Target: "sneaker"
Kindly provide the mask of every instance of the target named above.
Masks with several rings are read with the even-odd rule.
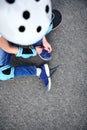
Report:
[[[44,65],[40,67],[42,71],[40,77],[40,78],[43,82],[45,85],[47,91],[49,91],[51,88],[51,83],[50,72],[49,68],[47,64],[44,64]]]
[[[41,53],[40,55],[39,53],[40,58],[46,61],[52,60],[50,59],[52,58],[51,53],[48,53],[48,51],[44,49],[43,49]]]

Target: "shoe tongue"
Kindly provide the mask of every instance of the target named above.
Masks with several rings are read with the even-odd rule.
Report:
[[[48,53],[48,51],[44,49],[43,49],[42,53],[44,54]]]

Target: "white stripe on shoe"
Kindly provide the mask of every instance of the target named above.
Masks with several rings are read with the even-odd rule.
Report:
[[[48,79],[49,83],[48,81],[49,84],[48,85],[47,91],[50,91],[51,87],[51,81],[50,72],[49,68],[47,64],[44,64],[45,69]]]

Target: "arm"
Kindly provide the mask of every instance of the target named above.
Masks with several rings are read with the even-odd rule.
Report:
[[[17,54],[18,53],[18,49],[20,48],[13,46],[12,46],[9,44],[7,40],[2,37],[0,37],[0,48],[6,52],[9,53],[13,54]]]
[[[8,53],[15,54],[17,57],[28,58],[32,56],[36,56],[37,54],[36,50],[34,49],[36,48],[27,48],[27,49],[20,47],[13,46],[9,44],[7,40],[2,37],[0,39],[0,48],[6,52]]]

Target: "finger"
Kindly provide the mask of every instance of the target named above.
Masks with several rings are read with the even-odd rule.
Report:
[[[48,49],[48,53],[51,53],[52,52],[52,48],[50,46]]]
[[[51,53],[52,50],[53,49],[49,47],[47,48],[48,47],[44,48],[47,52],[48,50],[48,53]]]

